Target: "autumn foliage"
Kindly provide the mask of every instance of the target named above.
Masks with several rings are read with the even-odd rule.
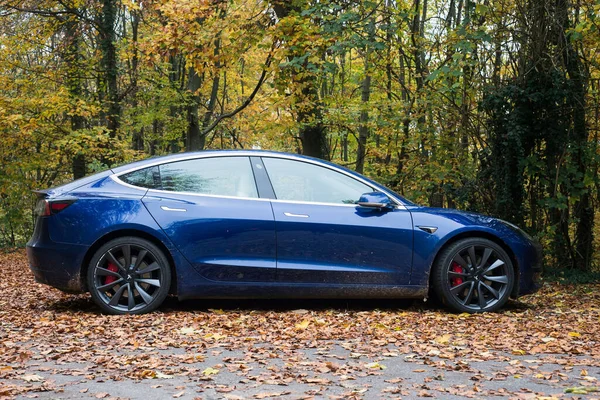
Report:
[[[125,162],[154,155],[202,149],[258,148],[297,152],[329,159],[369,175],[419,203],[485,212],[519,224],[543,242],[549,266],[590,271],[595,264],[594,224],[598,200],[599,42],[598,20],[600,6],[593,0],[462,1],[434,2],[430,0],[380,1],[295,1],[193,0],[124,2],[114,0],[0,0],[0,246],[23,245],[32,232],[32,189],[44,188]]]

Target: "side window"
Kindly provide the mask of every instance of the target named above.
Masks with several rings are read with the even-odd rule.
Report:
[[[163,190],[227,196],[257,198],[258,194],[249,158],[245,157],[214,157],[182,161],[160,165],[160,173]]]
[[[135,186],[146,188],[160,188],[160,177],[158,167],[154,166],[155,167],[150,167],[131,172],[120,176],[119,177],[122,181]]]
[[[265,157],[263,160],[277,199],[283,200],[354,204],[360,197],[364,193],[373,191],[372,188],[348,176],[324,167],[298,161]]]

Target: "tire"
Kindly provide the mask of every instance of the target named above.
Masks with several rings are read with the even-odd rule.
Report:
[[[168,260],[161,250],[150,241],[137,237],[129,236],[115,239],[106,243],[95,253],[90,262],[87,273],[87,283],[92,299],[107,314],[142,314],[150,312],[159,307],[169,293],[171,281],[171,268]]]
[[[432,283],[434,292],[444,305],[455,311],[471,313],[490,312],[500,309],[507,301],[515,284],[514,271],[513,265],[509,256],[503,248],[494,242],[483,238],[466,238],[450,244],[442,250],[436,259],[432,271]]]

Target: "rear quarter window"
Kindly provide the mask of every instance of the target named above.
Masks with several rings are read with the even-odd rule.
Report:
[[[155,189],[161,189],[160,176],[158,165],[153,167],[149,167],[138,170],[119,176],[122,181],[131,185],[144,188]]]

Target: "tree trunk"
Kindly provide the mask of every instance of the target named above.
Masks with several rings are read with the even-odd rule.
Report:
[[[201,85],[201,79],[192,66],[188,68],[188,81],[187,88],[191,95],[191,99],[187,107],[187,114],[188,122],[186,138],[186,151],[193,151],[202,150],[204,146],[204,139],[201,135],[201,131],[198,114],[200,99],[198,91]]]
[[[569,102],[571,109],[573,125],[574,161],[577,173],[571,181],[580,180],[581,185],[577,185],[572,182],[571,186],[575,186],[574,190],[584,191],[581,193],[575,193],[579,199],[574,206],[574,216],[577,222],[575,237],[575,251],[573,263],[575,268],[586,271],[591,269],[593,246],[594,210],[591,203],[590,189],[586,187],[585,180],[588,170],[588,131],[586,123],[586,83],[587,78],[582,63],[580,54],[572,45],[568,33],[571,28],[569,18],[569,8],[570,2],[566,0],[558,0],[557,5],[560,20],[565,37],[563,44],[562,55],[571,86],[572,96]]]
[[[368,42],[365,49],[365,58],[364,62],[365,76],[362,83],[361,92],[362,109],[360,115],[360,120],[357,152],[356,171],[363,174],[364,168],[367,142],[369,135],[369,129],[368,125],[369,119],[369,114],[367,108],[370,97],[371,85],[371,63],[370,61],[372,49],[372,45]],[[375,31],[375,21],[371,18],[368,29],[369,42],[374,41]]]
[[[220,82],[221,66],[220,61],[219,63],[218,58],[220,51],[220,47],[221,41],[219,37],[215,41],[215,46],[214,53],[215,59],[217,59],[213,78],[211,92],[206,112],[204,114],[202,122],[202,137],[200,138],[200,142],[202,147],[200,149],[204,148],[206,140],[206,134],[203,133],[210,124],[217,104],[218,95]]]
[[[140,18],[140,13],[132,9],[131,14],[131,22],[132,34],[133,52],[130,69],[131,82],[132,90],[131,89],[132,97],[132,101],[131,106],[134,111],[138,109],[137,91],[138,73],[139,58],[138,53],[138,37]],[[132,148],[135,150],[140,151],[144,150],[144,128],[142,127],[135,130],[132,135]]]
[[[174,54],[169,57],[169,81],[173,90],[181,91],[183,87],[183,83],[185,72],[185,63],[182,56],[179,54]],[[171,153],[177,153],[181,150],[179,140],[176,138],[169,143],[169,149]],[[174,120],[178,118],[179,113],[181,110],[179,106],[171,104],[169,107],[169,115]],[[180,132],[181,137],[185,136],[185,132]]]
[[[115,138],[120,125],[120,120],[121,108],[118,90],[118,58],[116,48],[116,36],[115,27],[118,9],[116,0],[102,0],[102,8],[100,36],[100,49],[102,53],[102,61],[103,75],[105,83],[107,109],[106,124],[111,139]]]
[[[318,82],[316,76],[304,67],[295,67],[292,72],[292,81],[295,86],[301,88],[300,92],[301,96],[296,103],[303,104],[297,115],[297,122],[300,126],[299,131],[299,136],[302,143],[302,153],[311,156],[323,159],[329,158],[329,150],[327,140],[327,131],[322,121],[323,109],[323,104],[319,97],[319,91]],[[293,13],[301,13],[304,8],[308,6],[306,1],[300,1],[293,2],[285,0],[277,0],[273,2],[273,7],[278,19],[282,19]],[[297,49],[288,54],[288,59],[304,56],[305,52],[301,49]],[[308,21],[312,24],[315,21]]]
[[[81,57],[80,50],[81,34],[78,30],[78,24],[76,18],[72,17],[65,23],[65,38],[66,44],[65,61],[67,65],[67,72],[66,81],[69,95],[69,99],[72,104],[73,109],[70,117],[71,131],[76,132],[84,128],[85,123],[85,119],[77,110],[77,103],[80,99],[82,95],[82,83],[80,75],[80,65]],[[73,156],[72,163],[72,169],[73,179],[78,179],[86,176],[86,161],[84,152],[79,151]]]

